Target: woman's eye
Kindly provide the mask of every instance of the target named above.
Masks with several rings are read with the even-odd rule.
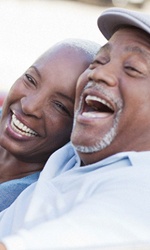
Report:
[[[29,82],[34,85],[36,85],[36,82],[33,77],[26,73],[25,76],[28,82]]]
[[[69,111],[63,104],[59,102],[55,102],[55,103],[57,110],[63,114],[67,115],[71,117],[72,117],[71,113]]]

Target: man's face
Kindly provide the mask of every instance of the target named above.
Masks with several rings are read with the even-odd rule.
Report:
[[[147,150],[147,144],[150,125],[150,118],[149,114],[150,106],[150,47],[148,35],[137,29],[125,28],[117,31],[112,37],[106,45],[101,48],[94,61],[84,73],[80,76],[77,86],[76,94],[74,127],[71,138],[72,142],[76,148],[84,164],[89,164],[98,161],[115,153],[125,151],[138,150]]]

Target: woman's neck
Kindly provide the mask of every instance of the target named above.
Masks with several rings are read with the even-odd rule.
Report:
[[[4,148],[0,147],[0,183],[6,182],[6,181],[19,178],[22,178],[26,176],[42,170],[44,166],[44,163],[30,163],[24,162],[18,159],[11,154],[7,151]]]

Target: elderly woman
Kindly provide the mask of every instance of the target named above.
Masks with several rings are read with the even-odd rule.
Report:
[[[93,42],[84,40],[78,40],[69,39],[61,42],[55,45],[47,51],[30,66],[26,71],[12,86],[4,103],[0,123],[0,209],[1,211],[10,205],[14,200],[27,186],[36,181],[48,158],[53,152],[68,142],[69,140],[72,127],[74,108],[75,89],[77,80],[80,74],[88,67],[99,47],[98,45]]]

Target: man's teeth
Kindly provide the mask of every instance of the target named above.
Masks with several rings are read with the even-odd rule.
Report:
[[[94,117],[92,118],[97,117],[97,114],[94,112],[84,112],[83,111],[82,116],[88,117],[92,117],[90,118]]]
[[[82,115],[82,116],[90,118],[104,118],[108,116],[110,113],[111,115],[111,110],[113,113],[113,109],[111,105],[103,99],[100,98],[96,96],[87,95],[89,96],[86,96],[85,101],[89,108],[88,109],[88,110],[83,112]]]
[[[108,116],[108,113],[106,112],[101,112],[103,113],[97,112],[93,112],[95,111],[91,112],[84,112],[83,111],[82,116],[92,118],[104,118]]]
[[[37,134],[36,132],[29,128],[18,120],[14,114],[12,116],[11,125],[14,130],[19,133],[23,135],[30,136],[36,136]]]
[[[95,96],[88,95],[85,99],[86,103],[89,104],[90,104],[91,101],[96,101],[101,103],[105,105],[112,110],[112,108],[110,104],[103,99],[100,98]]]

